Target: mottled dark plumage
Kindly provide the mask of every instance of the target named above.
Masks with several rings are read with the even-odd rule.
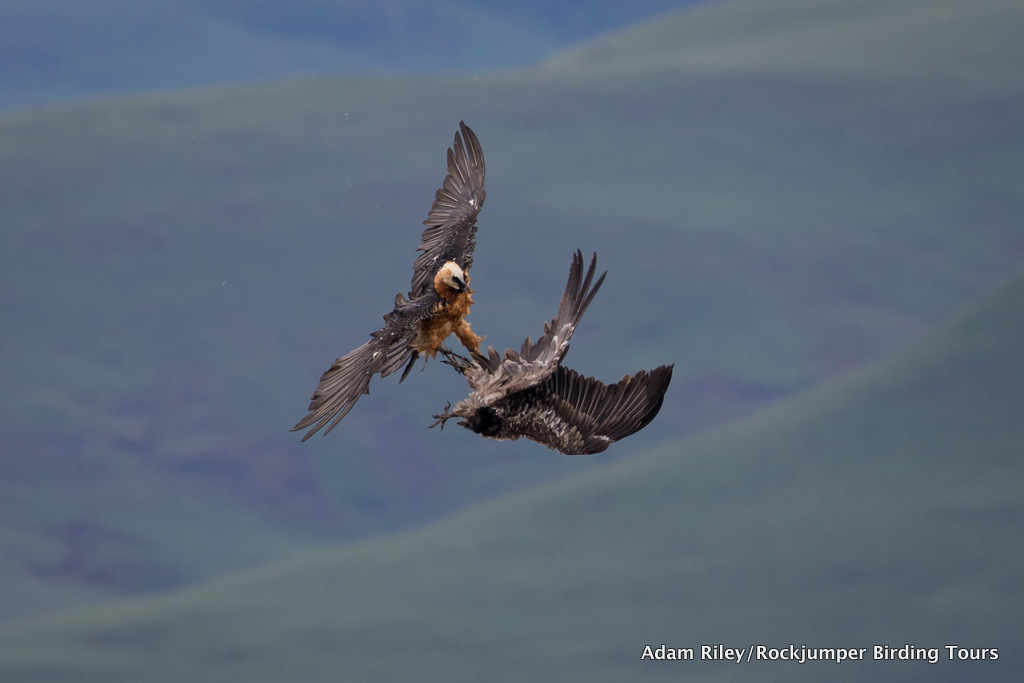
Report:
[[[363,394],[369,393],[369,382],[374,375],[387,376],[404,366],[403,380],[421,352],[433,356],[449,333],[454,333],[471,352],[477,350],[479,340],[463,319],[472,303],[468,272],[475,244],[476,220],[484,201],[485,165],[479,141],[471,129],[460,121],[460,131],[455,133],[453,146],[447,151],[447,174],[424,223],[427,227],[423,232],[408,297],[396,295],[394,309],[384,316],[384,326],[372,334],[368,342],[335,361],[322,376],[309,404],[309,413],[291,429],[296,431],[312,427],[304,437],[303,442],[330,422],[325,434],[340,422]]]
[[[458,424],[485,437],[500,439],[528,438],[566,454],[593,454],[605,450],[609,444],[637,432],[651,422],[659,411],[672,374],[672,364],[626,376],[612,386],[560,365],[573,332],[604,280],[605,273],[595,283],[596,255],[584,277],[582,252],[577,251],[573,259],[567,284],[556,317],[545,325],[544,333],[535,345],[528,337],[518,353],[510,348],[501,356],[490,346],[486,355],[471,351],[471,360],[448,353],[448,361],[466,377],[471,389],[470,395],[452,410],[447,406],[443,414],[434,416],[442,426],[452,417],[461,418]]]

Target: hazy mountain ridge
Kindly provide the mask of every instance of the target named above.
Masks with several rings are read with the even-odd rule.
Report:
[[[545,63],[548,68],[634,70],[673,67],[698,71],[756,73],[792,73],[806,76],[892,78],[942,78],[956,81],[962,87],[1012,82],[1019,88],[1022,74],[1014,67],[1024,56],[1015,30],[1024,20],[1024,9],[1015,0],[986,0],[981,6],[960,0],[902,0],[898,2],[848,2],[841,0],[818,2],[795,2],[791,0],[740,0],[663,18],[657,25],[641,25],[560,53]]]
[[[99,0],[86,7],[64,0],[37,2],[6,0],[0,4],[0,107],[22,107],[120,93],[260,81],[316,74],[450,71],[476,73],[527,66],[562,48],[649,17],[690,5],[692,0],[642,0],[631,3],[592,2],[561,6],[537,2],[520,2],[512,9],[503,3],[474,0],[427,4],[398,0],[383,3],[301,0],[288,3],[228,0],[188,0],[184,2]]]

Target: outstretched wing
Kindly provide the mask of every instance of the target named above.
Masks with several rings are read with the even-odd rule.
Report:
[[[321,377],[317,388],[312,395],[307,415],[290,430],[297,431],[313,426],[303,438],[303,442],[331,421],[324,434],[329,433],[351,409],[362,395],[369,393],[369,384],[373,375],[387,376],[411,360],[415,352],[411,345],[417,331],[417,323],[426,317],[437,303],[437,298],[429,295],[407,302],[401,295],[397,296],[394,310],[384,316],[385,326],[372,334],[368,342],[335,361]]]
[[[596,257],[595,253],[585,276],[583,272],[583,255],[578,249],[574,254],[566,287],[561,298],[557,315],[544,325],[544,333],[534,344],[529,336],[524,342],[519,352],[509,349],[501,356],[490,346],[487,355],[477,354],[473,357],[480,370],[467,372],[467,377],[473,389],[482,399],[484,403],[492,403],[514,392],[536,386],[555,372],[569,347],[569,342],[577,325],[601,286],[607,273],[603,273],[595,283]]]
[[[509,412],[513,417],[506,423],[506,430],[513,431],[568,455],[592,454],[604,451],[609,444],[633,434],[648,425],[659,412],[672,375],[673,365],[667,365],[623,377],[618,383],[610,385],[562,366],[532,392],[525,392],[510,398]],[[524,403],[521,408],[513,404]]]
[[[446,261],[455,261],[465,272],[469,269],[475,244],[476,220],[485,200],[486,193],[484,189],[485,165],[480,143],[471,129],[460,121],[460,132],[455,133],[453,146],[447,152],[447,174],[424,223],[427,227],[423,232],[418,250],[423,252],[415,260],[410,298],[417,298],[431,287],[435,273]]]

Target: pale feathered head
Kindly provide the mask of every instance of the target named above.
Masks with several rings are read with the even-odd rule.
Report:
[[[440,294],[442,286],[446,287],[459,293],[465,292],[468,288],[468,278],[458,264],[453,261],[448,261],[440,268],[435,277],[434,283],[436,288]]]

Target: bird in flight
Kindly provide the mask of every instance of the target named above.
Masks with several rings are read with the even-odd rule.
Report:
[[[544,333],[535,344],[527,337],[518,353],[510,348],[501,356],[490,346],[486,355],[472,349],[470,359],[448,352],[446,361],[464,375],[471,389],[470,395],[451,410],[450,402],[432,426],[441,425],[453,417],[461,418],[457,424],[485,437],[503,440],[525,437],[568,455],[594,454],[603,451],[613,442],[633,434],[648,425],[659,412],[672,375],[673,364],[625,376],[615,384],[609,385],[560,365],[576,327],[604,280],[606,272],[595,283],[596,253],[584,277],[582,252],[576,251],[571,265],[568,281],[555,318],[545,324]]]
[[[479,352],[481,337],[475,334],[465,319],[473,303],[469,274],[475,242],[476,221],[485,199],[485,165],[480,143],[471,129],[460,121],[460,130],[455,133],[453,146],[447,150],[447,173],[428,214],[418,250],[422,252],[415,261],[411,287],[408,297],[396,295],[394,309],[384,316],[384,328],[372,333],[368,342],[336,360],[322,376],[309,404],[308,413],[291,431],[310,429],[303,442],[330,422],[324,434],[329,433],[352,408],[362,395],[368,393],[370,380],[375,375],[385,377],[405,365],[400,381],[404,379],[419,356],[434,357],[438,351],[450,353],[443,343],[451,333],[472,353]]]

